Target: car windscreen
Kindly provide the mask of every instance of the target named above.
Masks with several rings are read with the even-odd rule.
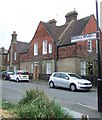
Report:
[[[68,74],[72,77],[75,77],[79,79],[82,79],[81,76],[75,75],[77,74]]]
[[[17,72],[17,74],[22,75],[28,75],[30,73],[26,72]]]

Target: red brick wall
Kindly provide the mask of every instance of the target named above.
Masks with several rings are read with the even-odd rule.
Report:
[[[59,60],[61,58],[67,58],[72,57],[76,55],[75,48],[76,50],[76,45],[72,45],[68,46],[60,47],[58,50],[58,56]]]
[[[73,57],[74,56],[81,57],[85,57],[87,54],[87,41],[83,41],[81,42],[77,42],[76,45],[67,46],[59,48],[59,58]],[[96,22],[94,16],[92,16],[85,28],[82,33],[83,34],[88,34],[94,32],[96,32]],[[96,52],[96,42],[94,39],[92,42],[93,49],[92,47],[93,52],[97,53]]]
[[[29,47],[28,56],[28,60],[30,60],[34,59],[35,61],[41,59],[50,59],[54,58],[54,55],[55,51],[54,50],[55,46],[52,40],[52,38],[46,31],[44,26],[42,22],[39,23],[41,24],[39,24],[35,34],[34,37],[30,43]],[[42,48],[44,39],[45,40],[49,41],[47,42],[53,45],[53,49],[52,47],[53,52],[49,54],[47,50],[47,52],[48,54],[43,55],[42,52]],[[38,55],[34,56],[34,43],[38,43]]]

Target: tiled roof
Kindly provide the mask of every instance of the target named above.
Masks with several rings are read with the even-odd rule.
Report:
[[[65,35],[63,39],[61,40],[60,45],[67,44],[71,42],[71,38],[72,36],[76,36],[80,35],[86,26],[91,17],[92,16],[87,16],[89,17],[86,17],[82,19],[75,21],[72,26],[70,26]]]
[[[89,16],[75,21],[72,21],[72,23],[69,23],[69,27],[68,24],[65,24],[61,26],[58,26],[52,25],[48,23],[42,22],[46,29],[48,33],[52,36],[53,40],[57,40],[59,45],[65,45],[70,43],[71,41],[71,37],[74,36],[80,35],[84,29],[90,19],[92,15]],[[62,38],[61,36],[62,34]]]
[[[27,52],[29,43],[25,42],[17,41],[17,43],[14,43],[17,51],[18,53],[22,53]]]
[[[63,30],[64,32],[64,28],[65,29],[67,25],[57,26],[52,25],[48,23],[43,22],[43,24],[45,27],[48,33],[52,36],[53,40],[58,40],[58,39],[61,34]]]

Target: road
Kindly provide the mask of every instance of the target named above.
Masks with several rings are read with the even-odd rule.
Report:
[[[91,118],[100,118],[102,115],[101,113],[97,112],[97,94],[96,90],[93,89],[88,92],[82,91],[72,92],[66,89],[56,88],[53,89],[49,88],[48,84],[47,83],[27,82],[17,82],[19,83],[12,81],[8,81],[0,80],[0,91],[3,91],[1,92],[0,93],[0,97],[9,101],[14,102],[14,103],[19,101],[25,93],[28,90],[37,88],[44,91],[47,96],[52,100],[55,99],[61,106],[69,109],[69,112],[72,111],[72,110],[82,114],[87,115]]]
[[[19,83],[12,81],[5,81],[3,80],[1,85],[0,86],[0,90],[2,87],[2,98],[6,99],[13,102],[18,102],[22,97],[25,93],[25,91],[30,89],[37,88],[43,90],[47,95],[50,99],[54,99],[60,103],[62,105],[66,107],[79,105],[84,106],[91,107],[89,108],[97,109],[97,92],[96,92],[92,90],[88,92],[79,91],[75,92],[72,92],[66,89],[56,88],[53,89],[49,88],[48,84],[40,84],[33,82],[19,82]],[[0,81],[1,83],[1,79]]]

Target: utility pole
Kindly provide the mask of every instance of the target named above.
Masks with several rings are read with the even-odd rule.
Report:
[[[100,54],[100,32],[99,25],[98,12],[98,0],[96,0],[96,23],[97,27],[96,25],[97,29],[97,43],[98,53],[98,57],[97,55],[98,59],[98,81],[97,79],[98,87],[97,85],[98,89],[97,91],[98,95],[98,111],[101,112],[102,112],[102,85],[101,72],[101,67]]]

